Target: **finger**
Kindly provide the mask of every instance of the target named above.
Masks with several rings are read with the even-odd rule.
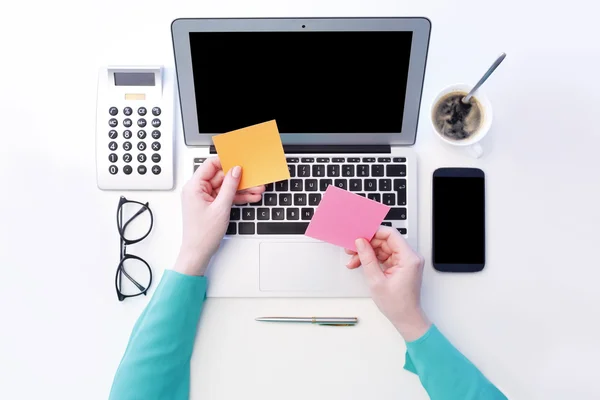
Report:
[[[408,252],[413,250],[408,243],[400,234],[396,229],[391,227],[381,226],[376,233],[373,240],[379,240],[386,243],[391,253],[395,252],[404,253]]]
[[[345,253],[349,255],[353,255],[357,254],[356,252],[350,249],[344,249]]]
[[[382,240],[376,238],[371,240],[371,246],[375,249],[381,249],[388,253],[392,254],[392,251],[389,245],[386,240]]]
[[[370,285],[375,284],[384,278],[383,272],[374,251],[369,242],[362,238],[356,240],[355,244],[357,248],[360,262],[363,267],[365,274]]]
[[[359,267],[360,265],[360,260],[358,256],[358,254],[354,254],[347,263],[346,266],[349,269],[355,269]]]
[[[215,200],[213,203],[214,204],[221,207],[231,207],[237,192],[237,188],[239,184],[241,178],[242,172],[241,167],[235,165],[226,175]]]
[[[221,164],[219,159],[215,157],[211,157],[204,162],[196,171],[192,177],[192,181],[196,184],[203,181],[210,181],[217,173],[217,172],[222,170]]]
[[[237,194],[234,198],[233,203],[237,204],[254,203],[255,203],[261,200],[262,196],[259,194]]]
[[[263,185],[259,186],[258,186],[241,190],[242,191],[238,191],[238,194],[246,193],[251,194],[261,194],[265,192],[266,191],[266,187]]]
[[[214,188],[220,188],[224,180],[225,176],[225,174],[223,170],[218,170],[210,181],[211,186]]]

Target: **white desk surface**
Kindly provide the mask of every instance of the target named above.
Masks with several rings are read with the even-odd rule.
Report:
[[[279,1],[102,1],[12,2],[0,14],[0,269],[0,399],[105,399],[132,327],[149,298],[117,302],[113,281],[119,253],[114,214],[120,193],[100,192],[95,183],[94,136],[97,67],[104,64],[164,64],[173,68],[170,23],[175,17],[344,16],[428,16],[433,24],[416,150],[419,154],[419,250],[429,259],[431,239],[431,174],[440,166],[478,166],[487,174],[488,262],[484,272],[471,275],[439,274],[426,264],[423,297],[425,310],[449,338],[512,399],[600,399],[597,362],[600,357],[600,264],[598,250],[600,223],[600,127],[598,117],[600,103],[598,6],[591,2],[461,1],[354,0],[285,2]],[[281,399],[427,399],[417,377],[403,370],[405,344],[369,299],[209,299],[202,317],[192,365],[192,399]],[[484,88],[494,105],[495,119],[481,160],[473,160],[439,143],[430,130],[427,109],[439,89],[456,82],[474,82],[502,50],[509,56]],[[158,278],[174,261],[180,236],[180,191],[186,165],[180,158],[176,191],[125,193],[133,199],[149,201],[157,219],[152,235],[134,249],[151,263]],[[350,328],[258,324],[253,317],[269,314],[310,315],[357,315],[361,325]],[[178,150],[185,148],[178,133]]]

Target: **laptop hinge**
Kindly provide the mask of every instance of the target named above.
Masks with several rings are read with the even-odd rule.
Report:
[[[391,153],[391,145],[284,145],[284,150],[286,154],[304,154],[313,153],[336,154],[365,153],[382,153],[387,154]],[[216,154],[216,150],[213,144],[210,147],[210,154]]]

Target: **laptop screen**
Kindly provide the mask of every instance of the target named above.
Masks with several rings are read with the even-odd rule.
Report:
[[[222,133],[269,120],[276,119],[280,133],[398,133],[402,131],[403,115],[412,39],[412,31],[377,31],[337,32],[190,32],[190,42],[198,121],[199,133]]]

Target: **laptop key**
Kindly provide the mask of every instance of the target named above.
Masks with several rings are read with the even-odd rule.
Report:
[[[378,158],[377,161],[380,162],[387,163],[391,162],[391,158]]]
[[[342,176],[347,177],[354,177],[355,175],[355,166],[353,165],[343,165],[342,168]]]
[[[350,183],[349,187],[350,191],[362,191],[362,180],[360,179],[350,179]]]
[[[405,165],[390,164],[386,166],[386,175],[391,177],[398,176],[406,176],[406,165]]]
[[[394,179],[394,191],[406,190],[406,179]]]
[[[395,157],[394,159],[393,157],[393,162],[406,162],[406,158],[402,157]]]
[[[242,211],[242,219],[245,220],[254,220],[255,218],[255,209],[253,208],[244,208]]]
[[[258,206],[262,205],[262,197],[259,201],[252,203],[248,204],[251,206]]]
[[[327,176],[330,177],[338,177],[340,174],[340,166],[335,164],[332,164],[327,166]]]
[[[360,158],[355,158],[349,157],[347,160],[347,161],[352,163],[356,163],[360,162]]]
[[[258,222],[257,225],[257,230],[258,234],[270,234],[274,235],[285,234],[294,234],[303,235],[306,231],[309,224],[308,222]]]
[[[405,228],[396,228],[398,232],[402,235],[406,235],[407,233],[407,229]]]
[[[303,180],[299,179],[292,179],[290,182],[290,190],[293,191],[303,191]]]
[[[273,208],[271,211],[271,215],[273,220],[284,220],[285,216],[285,212],[283,208]]]
[[[312,166],[312,176],[315,177],[324,177],[325,175],[325,166],[323,165],[318,164]]]
[[[396,192],[397,194],[397,204],[400,205],[406,205],[406,189],[404,188],[405,189],[401,189]]]
[[[288,181],[286,180],[282,181],[279,181],[275,183],[275,187],[276,191],[280,192],[281,191],[288,191]]]
[[[264,194],[264,204],[269,206],[273,205],[277,205],[277,195],[272,193],[268,193]]]
[[[323,192],[326,191],[327,187],[328,186],[333,184],[333,180],[331,179],[320,179],[319,182],[319,190]]]
[[[391,208],[385,218],[387,220],[406,220],[406,208]]]
[[[317,184],[317,180],[315,179],[309,179],[305,180],[305,191],[317,191],[318,189]]]
[[[347,180],[345,179],[337,179],[334,181],[334,185],[342,189],[347,189]]]
[[[386,226],[391,227],[392,225],[392,223],[388,221],[384,221],[380,224],[383,226]]]
[[[270,209],[268,208],[258,208],[257,211],[257,219],[260,220],[269,220],[270,214]]]
[[[369,165],[366,165],[362,164],[357,166],[357,176],[362,177],[368,177],[369,175]]]
[[[240,220],[241,214],[240,209],[235,207],[232,207],[230,211],[230,219],[231,221]]]
[[[362,158],[362,162],[368,162],[370,163],[375,162],[375,158],[371,157],[364,157],[366,158]]]
[[[364,184],[365,191],[376,191],[377,189],[377,180],[375,179],[365,179]]]
[[[298,177],[309,177],[310,175],[310,167],[311,166],[302,164],[303,165],[298,165],[297,174]]]
[[[318,206],[321,200],[322,196],[320,193],[316,193],[318,194],[309,194],[308,200],[309,198],[309,202],[308,204],[312,206]]]
[[[317,158],[317,162],[322,163],[327,163],[331,160],[328,158]]]
[[[314,209],[312,208],[302,208],[301,213],[301,219],[304,220],[311,220],[314,214]]]
[[[282,206],[287,206],[292,205],[292,195],[288,193],[283,193],[285,194],[279,194],[279,205]]]
[[[297,163],[299,162],[299,158],[286,158],[286,161],[289,163]]]
[[[314,158],[301,158],[301,161],[304,163],[313,163],[315,161]]]
[[[391,206],[397,205],[395,203],[395,194],[393,193],[384,193],[383,196],[383,204]]]
[[[379,191],[391,191],[391,179],[379,179]]]
[[[366,194],[364,193],[355,193],[358,195],[364,197],[366,197]]]
[[[298,220],[299,218],[299,209],[297,208],[289,208],[285,211],[287,211],[287,220]]]
[[[274,191],[274,184],[272,183],[270,183],[265,185],[265,190],[266,192],[270,192]]]
[[[239,234],[255,234],[255,223],[253,222],[240,222],[238,225],[239,230]]]
[[[369,199],[379,202],[381,202],[381,195],[378,193],[369,193],[368,196]]]
[[[294,197],[294,205],[299,206],[303,206],[307,205],[307,195],[303,193],[301,194],[295,194]]]
[[[288,165],[288,169],[290,174],[290,177],[295,177],[296,175],[296,166],[294,165]]]
[[[237,232],[237,226],[235,222],[230,222],[228,225],[228,227],[226,233],[228,235],[235,235]]]
[[[333,158],[332,161],[337,163],[341,163],[345,162],[345,158],[341,158],[337,157],[338,158]]]
[[[384,176],[384,166],[380,164],[376,164],[371,166],[371,176],[376,177]]]

